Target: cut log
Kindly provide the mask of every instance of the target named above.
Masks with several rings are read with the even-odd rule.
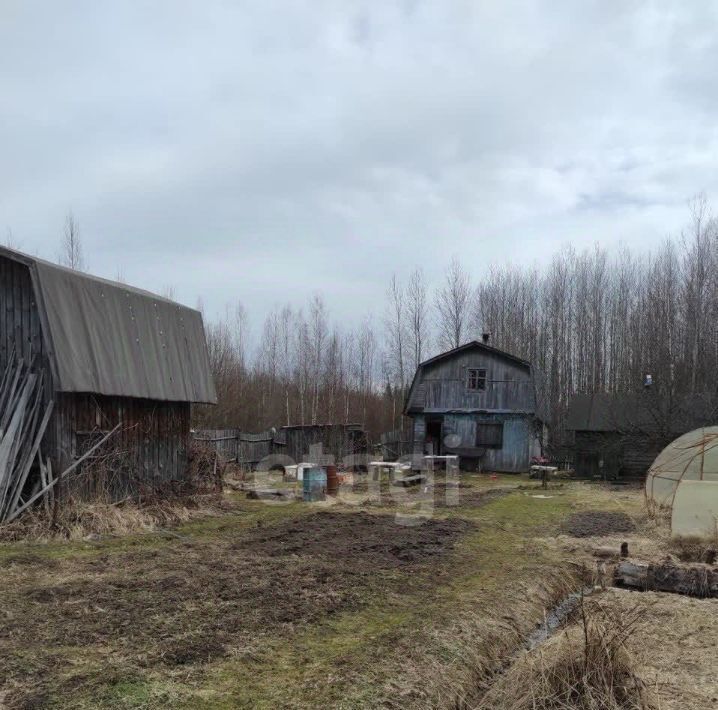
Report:
[[[593,556],[604,559],[613,559],[617,560],[619,557],[619,550],[615,548],[605,546],[595,547],[593,551]]]
[[[693,564],[679,565],[671,562],[655,564],[645,562],[625,560],[618,565],[614,574],[614,583],[618,586],[628,587],[645,591],[660,591],[676,593],[699,597],[718,597],[718,569],[706,564]]]

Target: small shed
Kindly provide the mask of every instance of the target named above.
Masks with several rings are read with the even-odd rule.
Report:
[[[143,290],[68,269],[16,251],[0,247],[0,373],[15,358],[31,364],[32,370],[44,372],[44,399],[55,403],[41,447],[42,456],[49,460],[56,473],[66,469],[106,433],[121,425],[110,441],[116,468],[110,479],[102,481],[103,493],[113,499],[120,499],[144,489],[160,489],[171,481],[186,480],[191,403],[216,403],[216,395],[211,373],[201,313]],[[94,495],[100,482],[73,475],[64,490],[83,497]]]
[[[693,429],[715,423],[718,415],[718,403],[715,395],[708,393],[668,396],[650,388],[639,392],[578,394],[571,398],[565,427],[573,441],[572,445],[575,471],[578,476],[589,478],[639,478],[644,476],[658,454],[676,437]]]
[[[531,457],[540,455],[544,425],[537,411],[533,372],[529,362],[512,354],[488,345],[487,338],[483,342],[472,341],[421,363],[416,372],[407,397],[404,413],[413,420],[413,451],[415,455],[458,455],[463,468],[505,472],[520,472],[529,470]]]
[[[321,447],[321,454],[332,456],[336,462],[351,465],[356,465],[348,457],[366,454],[368,450],[367,437],[362,425],[357,423],[342,424],[336,423],[282,426],[279,432],[279,436],[286,444],[282,453],[298,463],[306,460],[317,447]]]

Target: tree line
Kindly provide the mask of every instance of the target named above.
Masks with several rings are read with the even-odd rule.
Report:
[[[216,407],[197,407],[196,426],[238,427],[255,432],[273,426],[335,422],[362,423],[375,440],[381,432],[406,428],[402,415],[404,399],[419,362],[489,332],[492,345],[529,360],[534,366],[538,404],[551,426],[550,445],[561,445],[569,400],[574,393],[631,392],[642,389],[646,375],[651,374],[655,393],[671,396],[697,393],[715,395],[718,366],[718,220],[712,216],[704,197],[692,202],[688,224],[677,237],[668,238],[647,253],[637,254],[624,247],[612,252],[597,245],[582,251],[569,247],[558,251],[546,266],[495,266],[481,276],[469,273],[457,258],[451,259],[439,283],[431,285],[418,267],[404,281],[393,275],[386,292],[383,313],[369,315],[353,328],[339,327],[320,293],[303,305],[287,304],[275,308],[264,320],[257,346],[250,345],[248,312],[241,304],[228,309],[222,317],[205,322],[211,366],[220,399]],[[72,213],[67,213],[58,260],[72,268],[85,269],[79,225]],[[11,231],[7,231],[6,244],[17,247]]]
[[[219,406],[198,412],[201,425],[234,425],[253,430],[289,424],[360,421],[375,439],[380,432],[401,429],[404,399],[418,362],[489,332],[490,344],[531,361],[534,367],[538,404],[551,425],[550,445],[561,446],[569,400],[574,393],[639,391],[650,373],[657,393],[715,393],[718,364],[718,221],[711,216],[704,198],[692,203],[689,225],[678,237],[668,238],[646,254],[636,254],[624,247],[612,252],[597,245],[582,251],[568,247],[555,254],[546,267],[496,266],[477,279],[455,258],[448,265],[440,283],[431,285],[418,268],[403,282],[395,275],[388,285],[383,313],[365,319],[355,328],[342,328],[332,322],[322,295],[316,295],[302,308],[290,303],[274,310],[264,321],[258,347],[251,353],[247,337],[248,317],[242,306],[206,326],[212,366],[220,398]]]

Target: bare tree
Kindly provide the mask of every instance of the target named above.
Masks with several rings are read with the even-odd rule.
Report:
[[[291,425],[291,402],[292,378],[294,362],[294,354],[292,348],[292,335],[295,322],[294,314],[290,306],[286,305],[281,310],[278,317],[279,347],[279,371],[284,393],[284,411],[287,426]]]
[[[365,319],[361,325],[354,339],[356,344],[354,352],[353,372],[354,386],[358,394],[359,402],[359,409],[362,423],[367,420],[368,408],[374,386],[376,342],[375,336],[369,320]]]
[[[414,372],[425,357],[429,339],[429,314],[427,292],[427,288],[423,271],[417,268],[411,273],[406,291],[406,317],[408,325],[409,343],[411,354],[411,368]]]
[[[374,436],[402,425],[401,405],[413,366],[433,353],[427,350],[427,340],[446,349],[461,345],[473,332],[489,331],[496,346],[531,361],[535,375],[537,398],[550,423],[549,451],[565,445],[564,428],[569,400],[576,393],[643,391],[644,374],[653,374],[651,395],[669,404],[667,412],[679,412],[687,394],[716,397],[715,374],[718,369],[718,224],[711,218],[704,201],[695,204],[689,226],[680,239],[667,240],[648,255],[637,256],[624,249],[610,254],[596,246],[581,252],[565,247],[544,268],[508,266],[489,268],[472,298],[469,277],[456,258],[451,263],[431,305],[427,306],[427,287],[420,271],[413,272],[405,288],[393,277],[388,290],[383,328],[375,331],[369,320],[352,329],[331,324],[321,297],[315,296],[303,310],[286,306],[269,318],[260,348],[250,354],[245,347],[244,324],[238,328],[232,313],[207,326],[210,356],[220,401],[218,407],[197,410],[202,422],[217,426],[238,426],[253,430],[282,423],[308,423],[322,420],[361,421]],[[426,314],[433,305],[438,339]]]
[[[310,304],[310,330],[312,361],[312,396],[311,419],[312,424],[318,423],[318,419],[320,404],[321,382],[325,361],[325,348],[328,335],[327,315],[323,297],[319,294],[315,294],[312,298]]]
[[[388,364],[395,387],[402,391],[406,385],[406,352],[405,354],[407,332],[406,321],[405,294],[395,275],[393,273],[387,293],[387,304],[385,320],[387,358]]]
[[[6,247],[10,249],[17,250],[20,248],[20,244],[14,236],[12,229],[8,226],[6,229],[4,243]]]
[[[435,303],[437,322],[438,339],[441,347],[448,350],[460,346],[466,336],[470,312],[470,302],[471,290],[469,276],[462,266],[457,257],[453,257],[446,271],[444,284],[436,293]]]
[[[62,250],[60,256],[60,263],[72,269],[79,271],[85,271],[86,267],[81,240],[79,224],[71,210],[69,211],[65,220]]]

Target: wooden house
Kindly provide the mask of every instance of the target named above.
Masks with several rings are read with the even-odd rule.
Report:
[[[33,370],[44,373],[44,399],[55,404],[40,450],[57,474],[65,470],[107,432],[120,425],[104,449],[109,462],[108,446],[112,448],[112,474],[100,483],[80,475],[69,476],[64,490],[80,496],[92,496],[101,483],[104,495],[118,500],[143,489],[159,490],[170,482],[186,479],[191,403],[216,403],[201,313],[148,292],[75,271],[8,249],[0,248],[0,373],[13,357],[30,364]]]
[[[404,413],[413,420],[413,454],[459,455],[463,468],[502,472],[521,472],[529,469],[531,457],[540,455],[543,426],[537,414],[535,390],[530,363],[511,354],[490,346],[485,338],[484,342],[473,341],[423,362],[418,367],[407,397]]]

